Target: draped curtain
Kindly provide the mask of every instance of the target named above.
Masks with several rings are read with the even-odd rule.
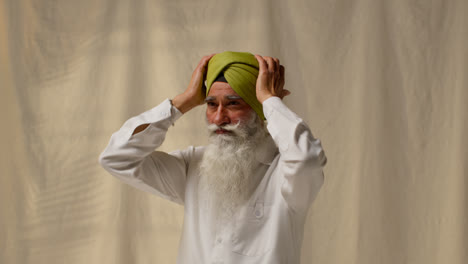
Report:
[[[230,50],[278,57],[286,70],[286,86],[292,93],[284,101],[308,123],[315,137],[320,138],[328,159],[325,169],[325,183],[309,211],[301,257],[303,263],[396,264],[463,264],[468,262],[468,124],[468,1],[462,0],[293,0],[289,1],[273,0],[198,1],[184,0],[112,0],[90,1],[0,0],[0,114],[2,122],[0,172],[0,263],[10,264],[73,263],[175,263],[183,219],[183,207],[125,185],[104,171],[98,164],[98,156],[124,121],[184,91],[195,67],[203,55]],[[184,114],[170,130],[162,149],[166,151],[207,144],[203,106]]]

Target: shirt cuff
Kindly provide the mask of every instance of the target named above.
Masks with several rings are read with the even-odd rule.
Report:
[[[162,103],[155,107],[149,110],[144,112],[137,116],[131,118],[125,122],[120,131],[122,133],[124,140],[128,140],[133,136],[139,136],[143,135],[145,131],[150,129],[150,127],[157,126],[166,130],[168,129],[170,125],[174,125],[175,121],[183,115],[177,108],[173,107],[169,99],[165,99]],[[149,124],[149,126],[142,131],[134,135],[133,133],[136,128],[143,124]]]
[[[183,114],[181,111],[172,104],[172,100],[168,99],[165,100],[168,100],[171,106],[171,122],[174,127],[174,125],[175,121],[179,119]]]
[[[272,115],[275,110],[276,109],[285,108],[286,106],[280,98],[275,96],[272,96],[264,101],[262,105],[263,105],[263,110],[265,118],[268,120]]]
[[[143,113],[136,117],[141,124],[148,123],[152,123],[159,122],[165,119],[170,121],[171,124],[174,124],[175,121],[182,116],[182,114],[177,108],[173,106],[170,99],[165,99],[164,101],[157,106]]]

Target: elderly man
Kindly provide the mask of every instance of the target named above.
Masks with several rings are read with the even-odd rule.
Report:
[[[171,100],[167,99],[152,109],[128,120],[111,138],[109,144],[100,157],[100,163],[110,174],[135,187],[175,202],[184,205],[184,226],[179,248],[178,263],[202,264],[213,263],[240,264],[244,263],[285,264],[299,263],[305,220],[309,206],[316,196],[324,181],[323,167],[326,160],[320,141],[314,138],[307,125],[281,101],[290,92],[284,89],[284,68],[276,58],[264,57],[243,52],[224,52],[203,57],[193,73],[190,83],[186,91]],[[162,144],[169,127],[188,110],[207,103],[206,112],[210,144],[205,147],[190,147],[184,150],[167,153],[154,150]]]

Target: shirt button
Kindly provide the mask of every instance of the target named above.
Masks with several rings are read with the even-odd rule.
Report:
[[[219,244],[222,242],[222,238],[218,238],[217,241],[218,245]]]
[[[259,217],[261,216],[261,212],[257,210],[256,212],[255,210],[255,214],[258,218]]]

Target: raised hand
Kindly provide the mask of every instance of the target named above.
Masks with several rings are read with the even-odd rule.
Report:
[[[265,56],[255,55],[256,58],[259,64],[259,74],[257,79],[256,88],[256,92],[257,98],[261,104],[267,99],[273,96],[276,96],[282,99],[285,95],[286,96],[290,94],[290,90],[283,89],[285,81],[284,74],[285,76],[285,70],[283,65],[280,65],[279,60],[275,58]]]
[[[206,96],[206,88],[204,82],[206,78],[207,68],[209,61],[216,53],[202,57],[202,58],[192,74],[191,80],[187,88],[183,93],[176,96],[172,101],[173,105],[183,113],[184,113],[197,106],[204,104],[204,100]]]

